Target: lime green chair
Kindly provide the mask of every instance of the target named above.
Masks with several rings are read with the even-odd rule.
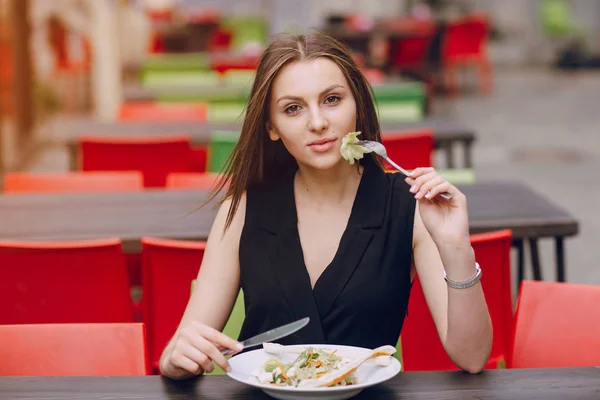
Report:
[[[386,102],[376,104],[376,109],[378,117],[381,123],[400,122],[410,122],[423,120],[424,114],[424,109],[419,103],[413,102]]]
[[[256,71],[252,70],[240,70],[230,69],[225,72],[223,77],[224,85],[232,87],[239,87],[250,88],[253,83]]]
[[[207,53],[187,53],[175,54],[171,53],[169,54],[161,54],[148,56],[141,66],[141,73],[162,71],[175,72],[179,72],[188,71],[192,72],[197,71],[206,71],[210,70],[211,56]]]
[[[210,123],[229,123],[242,122],[245,115],[245,102],[237,101],[229,101],[225,102],[217,101],[211,101],[208,105],[208,110],[207,121]]]
[[[553,38],[570,36],[574,34],[584,33],[576,24],[571,15],[569,3],[567,0],[543,0],[540,5],[540,14],[542,27],[546,35]]]
[[[245,317],[244,297],[243,292],[240,288],[240,291],[228,320],[222,332],[227,336],[236,339],[239,337]],[[205,375],[223,375],[226,373],[219,366],[215,365],[215,370],[212,372]],[[196,280],[193,280],[191,286],[191,291],[193,292],[195,285]]]
[[[238,141],[239,139],[239,133],[231,131],[214,131],[210,137],[209,150],[209,155],[208,168],[209,172],[217,173],[221,172],[226,162]]]
[[[255,42],[265,44],[268,38],[268,22],[265,18],[259,17],[238,17],[232,16],[223,18],[221,24],[224,28],[228,28],[232,33],[232,47],[235,49],[242,49],[246,43],[250,43]]]
[[[188,85],[185,91],[174,92],[169,90],[156,90],[156,97],[158,101],[171,103],[176,102],[196,103],[231,104],[236,104],[236,111],[243,113],[241,104],[246,104],[250,96],[250,86],[246,87],[242,86],[205,86],[201,85],[196,87]],[[218,108],[216,118],[224,118],[221,114],[220,116]],[[227,117],[231,120],[231,115]]]
[[[149,88],[155,88],[180,86],[187,87],[192,86],[207,87],[205,86],[216,87],[221,84],[221,77],[219,73],[215,71],[205,71],[200,70],[196,71],[145,71],[142,77],[142,86]]]
[[[436,172],[441,176],[454,185],[471,185],[476,183],[476,176],[475,171],[471,168],[454,168],[450,169],[436,169]]]
[[[415,121],[422,120],[425,112],[426,91],[423,84],[419,82],[403,82],[399,83],[389,83],[374,85],[373,88],[376,104],[376,109],[381,122],[392,122]]]

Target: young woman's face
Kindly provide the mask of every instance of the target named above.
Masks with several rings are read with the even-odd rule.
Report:
[[[287,149],[300,165],[318,169],[328,169],[342,162],[347,162],[340,156],[340,148],[343,136],[356,129],[356,103],[348,84],[340,68],[332,61],[326,58],[320,58],[312,61],[296,62],[288,65],[281,70],[273,82],[269,104],[270,118],[267,128],[271,140],[282,140]]]

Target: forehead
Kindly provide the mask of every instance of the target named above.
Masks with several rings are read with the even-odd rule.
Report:
[[[342,85],[348,87],[345,77],[340,67],[332,61],[326,58],[318,58],[317,60],[294,62],[285,66],[278,74],[273,83],[272,90],[273,98],[277,99],[278,97],[288,95],[304,97],[317,94],[329,86],[336,84]]]

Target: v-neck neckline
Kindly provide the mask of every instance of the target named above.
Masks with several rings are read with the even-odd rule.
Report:
[[[293,234],[295,237],[294,245],[300,247],[296,249],[301,255],[301,264],[310,284],[310,288],[314,295],[319,285],[323,281],[323,277],[328,272],[338,259],[345,243],[350,227],[353,222],[353,217],[356,213],[356,208],[357,200],[361,194],[364,185],[366,172],[368,167],[364,165],[360,180],[345,227],[341,235],[335,252],[333,257],[329,263],[322,271],[316,280],[314,286],[312,285],[309,272],[306,264],[304,252],[299,232],[298,224],[299,220],[296,200],[295,185],[297,170],[292,174],[292,178],[288,188],[288,195],[291,196],[291,211],[294,217],[295,221],[293,225]]]

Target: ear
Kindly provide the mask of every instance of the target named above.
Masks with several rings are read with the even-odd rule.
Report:
[[[267,132],[269,136],[272,141],[276,141],[280,139],[280,137],[275,130],[272,125],[268,120],[265,125]]]

